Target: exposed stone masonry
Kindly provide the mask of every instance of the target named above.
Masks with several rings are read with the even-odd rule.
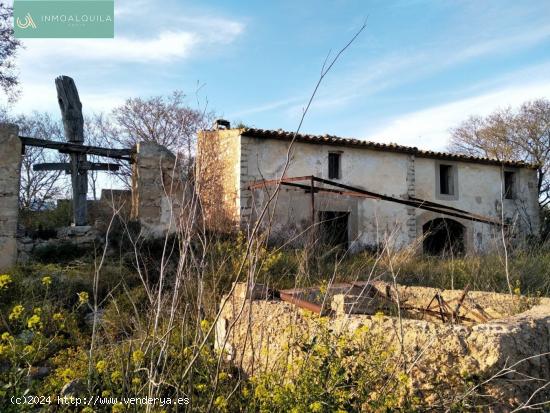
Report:
[[[407,195],[410,197],[415,197],[416,193],[415,190],[415,155],[408,155],[407,172]],[[407,219],[407,231],[409,238],[410,242],[414,242],[417,236],[416,213],[416,209],[412,207],[408,206],[406,209],[408,218]]]
[[[21,159],[22,145],[18,135],[18,126],[9,124],[0,124],[0,232],[0,271],[4,271],[17,262],[17,243],[16,239],[17,233],[18,211]]]
[[[523,297],[476,291],[469,292],[464,304],[471,308],[482,307],[488,320],[465,324],[443,323],[435,317],[399,318],[384,310],[384,315],[372,315],[381,309],[361,304],[368,314],[352,314],[339,312],[338,308],[350,308],[342,305],[342,288],[336,290],[332,297],[338,299],[330,305],[336,312],[328,320],[328,327],[333,331],[353,331],[363,326],[387,342],[388,349],[393,348],[398,361],[401,325],[403,329],[403,350],[408,365],[413,366],[409,373],[413,390],[425,400],[434,400],[447,392],[447,396],[457,396],[453,383],[460,383],[466,377],[489,378],[506,366],[518,363],[515,368],[519,374],[510,373],[492,381],[483,389],[497,401],[494,408],[486,411],[506,412],[510,406],[527,400],[535,390],[550,379],[550,298],[534,300]],[[228,358],[250,375],[260,371],[270,371],[285,353],[292,334],[315,334],[313,320],[318,316],[287,302],[268,297],[263,288],[246,289],[245,284],[236,286],[234,294],[228,297],[216,327],[216,346],[224,349]],[[461,290],[438,290],[431,288],[398,286],[399,295],[406,304],[425,308],[438,291],[448,304],[461,298]],[[380,292],[387,291],[387,283],[373,283]],[[302,297],[315,296],[315,289],[307,289]],[[539,392],[538,396],[550,397],[550,389]],[[524,381],[519,373],[536,379]],[[329,288],[327,301],[331,301]],[[443,387],[435,388],[436,383]]]

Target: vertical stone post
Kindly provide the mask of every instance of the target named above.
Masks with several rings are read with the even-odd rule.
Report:
[[[17,263],[17,243],[16,238],[18,218],[19,201],[20,174],[22,150],[22,143],[18,136],[19,129],[16,125],[0,123],[0,272],[5,271]]]
[[[165,147],[151,142],[141,142],[136,145],[136,151],[134,159],[132,181],[132,218],[140,221],[143,233],[153,236],[161,236],[168,232],[175,232],[177,228],[177,219],[181,215],[182,203],[184,199],[184,183],[179,173],[176,156]]]
[[[407,196],[412,197],[416,197],[415,182],[415,155],[409,155],[407,165],[407,175],[406,179],[407,187]],[[417,231],[416,224],[417,226],[416,217],[416,208],[408,206],[406,209],[408,218],[407,219],[407,233],[409,238],[409,242],[414,242],[418,236]]]

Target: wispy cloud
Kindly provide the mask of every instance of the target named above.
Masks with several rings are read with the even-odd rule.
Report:
[[[21,56],[23,61],[48,59],[54,54],[59,58],[70,58],[85,61],[128,62],[165,62],[180,58],[186,57],[199,41],[198,35],[187,32],[170,32],[166,31],[153,38],[135,38],[117,37],[113,39],[30,39],[25,42],[26,47]]]
[[[444,150],[448,143],[449,133],[450,128],[456,126],[470,115],[486,115],[498,108],[510,106],[515,107],[528,100],[550,96],[550,79],[537,82],[523,84],[486,93],[460,100],[405,114],[395,118],[382,128],[368,135],[368,139],[383,142],[393,142],[411,146],[415,146],[425,149]]]
[[[333,75],[338,81],[331,81],[330,73],[311,109],[312,113],[320,113],[353,106],[358,100],[374,96],[387,89],[414,82],[458,65],[482,58],[513,53],[518,50],[538,44],[550,38],[550,24],[537,26],[504,35],[489,34],[483,39],[472,42],[472,38],[454,39],[447,39],[437,43],[406,50],[393,51],[376,59],[368,58],[359,63],[355,63],[352,69],[348,69]],[[242,110],[240,114],[251,114],[279,109],[283,110],[285,118],[294,118],[300,115],[307,95],[306,90],[301,97],[292,97]],[[335,73],[339,70],[336,66]]]
[[[550,24],[540,27],[536,26],[527,30],[513,34],[485,40],[478,41],[478,42],[467,46],[453,52],[449,59],[442,62],[444,66],[455,64],[470,60],[479,57],[497,54],[505,54],[510,53],[519,49],[535,45],[549,38],[550,38]]]
[[[36,64],[44,65],[48,62],[57,62],[61,59],[67,59],[72,62],[89,62],[159,64],[185,59],[220,45],[226,45],[235,41],[243,32],[245,27],[243,23],[230,19],[208,16],[197,16],[190,18],[171,17],[166,20],[159,16],[155,16],[159,21],[168,22],[163,27],[170,27],[175,29],[166,29],[155,33],[148,30],[142,30],[132,33],[127,31],[133,28],[131,24],[120,24],[126,29],[126,34],[120,34],[118,29],[114,39],[27,39],[23,42],[25,47],[21,54],[20,60],[23,67],[27,64],[36,69]],[[142,0],[143,8],[134,9],[124,4],[116,9],[124,21],[126,17],[143,16],[150,2]]]
[[[20,98],[12,109],[15,112],[28,113],[32,111],[47,111],[57,116],[59,113],[56,91],[53,76],[46,82],[25,82]],[[125,98],[133,95],[135,91],[120,88],[116,90],[96,92],[87,87],[85,83],[81,82],[77,82],[80,98],[83,104],[83,114],[90,115],[95,112],[107,111],[123,103]],[[0,100],[0,105],[6,104]]]
[[[303,97],[293,97],[286,99],[276,100],[262,104],[262,105],[249,108],[230,113],[226,115],[228,118],[233,119],[258,113],[276,110],[281,108],[285,108],[298,102],[304,100]]]

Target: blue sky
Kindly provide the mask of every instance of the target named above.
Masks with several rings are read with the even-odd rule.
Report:
[[[23,95],[13,110],[21,112],[36,110],[58,111],[53,80],[59,74],[71,75],[77,82],[85,112],[108,111],[128,97],[166,94],[176,89],[185,91],[190,106],[208,107],[227,119],[255,127],[294,130],[320,72],[322,64],[330,50],[334,53],[345,44],[368,16],[367,28],[328,75],[302,128],[304,132],[335,135],[418,146],[422,148],[445,149],[450,128],[472,114],[484,115],[500,107],[516,106],[527,100],[541,97],[550,98],[550,1],[429,1],[415,0],[393,1],[311,0],[247,1],[115,0],[115,39],[29,39],[19,57]]]

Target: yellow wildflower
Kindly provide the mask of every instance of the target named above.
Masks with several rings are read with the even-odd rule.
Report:
[[[10,321],[17,320],[19,319],[21,315],[24,310],[24,307],[21,305],[17,305],[13,307],[11,313],[10,312],[9,319]]]
[[[112,393],[108,390],[104,390],[103,392],[102,390],[101,396],[104,397],[109,397],[111,394]]]
[[[12,281],[11,276],[7,274],[1,274],[0,277],[0,290],[5,289],[7,289],[7,287]]]
[[[373,319],[378,322],[379,322],[383,321],[384,317],[384,313],[381,311],[377,311],[374,316]]]
[[[0,357],[2,356],[8,351],[9,347],[10,346],[0,344]]]
[[[89,294],[86,292],[85,291],[77,293],[80,306],[81,305],[86,304],[89,300]]]
[[[28,345],[24,347],[23,352],[26,354],[32,353],[35,350],[33,346],[32,345]]]
[[[139,377],[134,377],[132,380],[132,384],[136,386],[139,386],[141,383],[141,381]]]
[[[202,384],[197,384],[195,385],[195,389],[200,392],[202,392],[206,390],[206,385],[201,383]]]
[[[54,313],[52,317],[54,321],[62,321],[63,319],[63,314],[61,313]]]
[[[121,381],[122,377],[122,373],[120,371],[116,370],[111,375],[111,379],[114,383],[115,382]]]
[[[132,354],[132,359],[135,364],[140,364],[143,362],[144,358],[144,352],[138,349],[139,350],[135,350]]]
[[[227,379],[228,377],[229,379],[229,377],[228,373],[224,372],[220,372],[218,376],[219,381],[223,381]]]
[[[101,360],[96,363],[96,369],[101,375],[104,371],[105,372],[107,365],[106,361],[102,360]]]
[[[3,334],[2,332],[1,339],[4,341],[8,341],[12,339],[12,337],[8,332],[4,332]]]
[[[52,278],[49,276],[44,276],[41,281],[44,286],[48,286],[51,285],[52,281]]]
[[[64,369],[59,373],[59,375],[65,382],[69,382],[70,381],[74,378],[75,374],[75,373],[72,369],[68,368]]]
[[[111,409],[112,413],[121,413],[125,411],[126,409],[124,405],[122,403],[118,402],[119,403],[114,404]]]
[[[219,396],[215,399],[214,404],[220,411],[227,411],[228,403],[226,398],[222,396]]]
[[[202,320],[201,321],[200,326],[203,331],[205,331],[209,329],[210,325],[209,321],[205,319],[204,319]]]
[[[312,412],[317,413],[322,411],[323,409],[322,403],[318,401],[311,403],[309,407]]]
[[[32,315],[27,321],[27,324],[28,328],[32,330],[37,329],[41,329],[42,327],[42,323],[39,315],[37,314]]]

